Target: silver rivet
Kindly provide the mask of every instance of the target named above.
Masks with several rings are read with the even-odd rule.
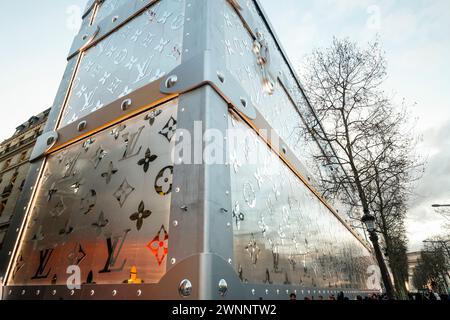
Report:
[[[230,257],[228,260],[229,265],[230,264],[232,264],[232,259]]]
[[[47,146],[48,146],[52,145],[55,141],[55,138],[53,137],[49,137],[47,140]]]
[[[228,290],[228,285],[226,281],[227,280],[222,279],[219,281],[218,288],[219,293],[221,296],[225,296]]]
[[[74,290],[71,290],[70,293],[71,296],[73,296],[75,292]]]
[[[9,257],[12,253],[10,250],[8,253]]]
[[[280,294],[280,290],[278,288],[276,291],[277,296],[278,295]]]
[[[181,206],[180,209],[186,212],[188,211],[188,207],[185,205],[183,206]]]
[[[82,131],[86,129],[87,123],[86,121],[81,121],[78,125],[77,127],[78,131]]]
[[[217,73],[217,76],[220,82],[223,83],[225,82],[225,77],[219,70]]]
[[[229,221],[227,224],[227,227],[231,227],[231,223]]]
[[[121,104],[121,109],[122,111],[126,111],[131,105],[132,104],[132,100],[131,99],[128,99],[124,100]]]
[[[251,291],[253,296],[254,295],[255,295],[256,292],[255,289],[252,289]]]
[[[36,290],[36,295],[39,295],[40,294],[40,290]]]
[[[115,23],[119,18],[119,16],[115,16],[112,18],[112,22]]]
[[[18,229],[17,227],[16,232],[19,232],[19,228]]]
[[[282,146],[282,150],[283,154],[286,154],[287,153],[287,149],[286,146]]]
[[[171,259],[171,263],[173,266],[176,262],[176,259],[174,258]]]
[[[289,290],[286,290],[286,294],[289,294]]]
[[[82,40],[85,41],[88,37],[88,36],[86,33],[84,36],[83,34]]]
[[[192,284],[189,280],[185,279],[181,281],[179,288],[179,293],[181,297],[187,297],[191,295],[192,293]]]
[[[175,190],[176,193],[179,193],[180,192],[180,188],[178,187],[176,187]]]
[[[142,295],[142,291],[141,290],[137,290],[137,296],[141,296]]]
[[[176,75],[172,75],[168,77],[165,83],[166,88],[170,89],[171,88],[178,82],[178,77]]]
[[[116,296],[117,294],[117,290],[113,290],[112,293],[113,296]]]
[[[91,289],[90,294],[92,297],[95,293],[95,291],[93,290],[92,291]]]
[[[266,296],[267,295],[269,294],[269,290],[267,288],[265,291]]]
[[[247,106],[247,102],[245,98],[241,98],[240,100],[243,107],[246,108]]]
[[[56,295],[57,291],[55,290],[53,290],[52,293],[53,296]]]
[[[173,226],[176,227],[178,226],[178,221],[176,220],[173,221]]]
[[[229,191],[228,190],[225,192],[227,196],[228,194],[229,196]]]
[[[9,290],[8,294],[11,295],[12,295],[12,290]]]
[[[21,295],[25,295],[26,291],[24,290],[22,290],[21,293]]]

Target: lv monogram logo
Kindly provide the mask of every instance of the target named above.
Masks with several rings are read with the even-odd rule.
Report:
[[[126,238],[131,229],[127,229],[122,236],[120,236],[113,238],[110,237],[106,239],[107,243],[108,257],[106,261],[103,269],[98,272],[101,273],[119,272],[123,270],[126,263],[128,259],[124,259],[121,266],[115,269],[110,269],[115,267],[117,261],[123,246],[126,240]],[[120,245],[119,243],[120,240]]]
[[[126,149],[121,160],[121,161],[126,160],[135,156],[139,154],[142,148],[142,146],[137,147],[138,141],[145,126],[141,126],[136,132],[132,133],[126,133],[122,136],[126,144]]]
[[[45,250],[41,250],[39,254],[39,265],[34,276],[31,278],[32,280],[41,279],[46,279],[50,273],[51,269],[52,268],[49,268],[47,273],[45,273],[45,271],[52,255],[54,251],[54,249],[47,249]]]

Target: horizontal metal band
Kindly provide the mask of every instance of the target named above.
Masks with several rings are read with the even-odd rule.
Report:
[[[136,90],[130,94],[121,98],[94,112],[58,130],[58,139],[52,148],[45,153],[50,154],[82,139],[105,129],[151,108],[164,103],[178,96],[178,94],[165,94],[160,92],[161,78],[141,88]]]

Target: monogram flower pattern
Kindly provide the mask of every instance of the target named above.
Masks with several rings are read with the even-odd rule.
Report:
[[[172,190],[173,174],[173,166],[170,166],[163,168],[158,175],[155,182],[155,189],[158,194],[162,196],[164,196],[170,194]]]
[[[147,173],[148,170],[150,166],[150,163],[154,162],[158,157],[159,156],[153,155],[152,154],[150,148],[147,148],[145,155],[145,156],[143,159],[139,160],[138,165],[143,167],[144,172]]]
[[[143,225],[144,220],[148,218],[153,213],[149,210],[145,210],[145,205],[143,201],[141,201],[140,205],[139,203],[138,211],[134,213],[130,216],[130,220],[132,221],[136,221],[136,227],[138,231],[140,231]]]

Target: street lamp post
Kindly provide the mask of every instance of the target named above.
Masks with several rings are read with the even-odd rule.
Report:
[[[378,241],[379,239],[375,229],[375,217],[366,212],[361,221],[365,224],[369,234],[369,238],[373,245],[377,262],[380,268],[382,278],[386,291],[387,296],[390,300],[394,298],[394,292],[393,287],[389,273],[382,254]]]

